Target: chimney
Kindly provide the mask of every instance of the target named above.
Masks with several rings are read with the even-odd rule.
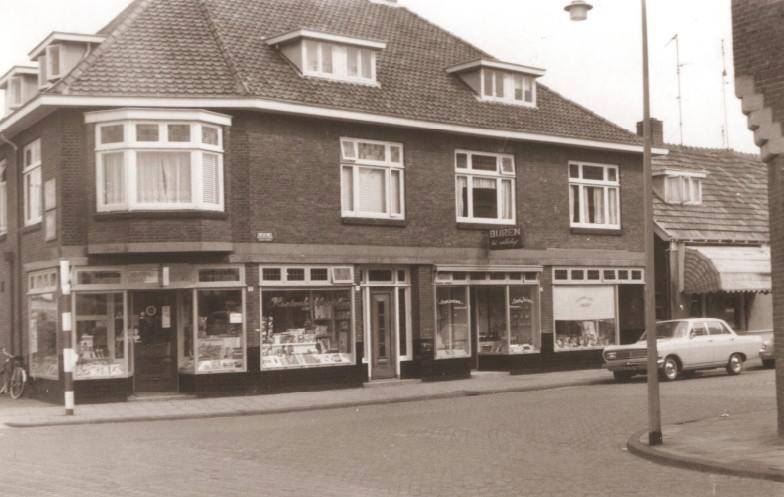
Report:
[[[652,146],[660,146],[664,144],[663,133],[663,122],[655,118],[651,118],[650,120],[651,128]],[[637,124],[637,135],[641,137],[643,136],[643,122],[639,121]]]

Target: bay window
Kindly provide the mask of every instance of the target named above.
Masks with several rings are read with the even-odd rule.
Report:
[[[570,227],[620,229],[620,186],[618,166],[598,164],[571,162],[569,166],[569,191],[570,213]]]
[[[466,222],[500,224],[513,224],[516,218],[515,199],[515,161],[512,155],[457,150],[455,157],[457,222]]]
[[[24,226],[30,226],[42,222],[42,174],[41,143],[40,138],[24,147],[23,158],[23,184],[24,214]]]
[[[231,124],[227,117],[205,112],[187,111],[182,112],[130,110],[88,113],[88,122],[96,122],[96,156],[97,208],[99,212],[146,210],[191,210],[224,211],[222,126]]]
[[[341,138],[341,211],[343,217],[379,218],[404,220],[404,174],[403,145],[395,143],[347,138]]]

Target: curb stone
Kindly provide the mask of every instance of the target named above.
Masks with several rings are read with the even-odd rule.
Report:
[[[784,471],[772,468],[765,468],[761,466],[745,466],[713,461],[704,458],[667,453],[652,447],[641,441],[642,437],[647,434],[648,430],[644,429],[636,432],[627,440],[627,448],[629,452],[637,456],[659,464],[701,472],[766,480],[780,482],[784,482]]]
[[[609,380],[601,379],[591,379],[564,382],[545,385],[534,385],[503,388],[493,388],[485,390],[469,390],[465,389],[439,393],[403,396],[360,401],[353,401],[322,404],[313,404],[289,407],[252,409],[242,408],[222,411],[206,412],[137,415],[121,417],[113,417],[105,416],[86,419],[73,418],[49,419],[38,421],[7,421],[3,423],[9,428],[30,428],[60,426],[76,426],[80,425],[179,420],[230,417],[267,415],[330,409],[335,409],[399,403],[458,398],[473,396],[531,392],[588,385],[613,383]]]

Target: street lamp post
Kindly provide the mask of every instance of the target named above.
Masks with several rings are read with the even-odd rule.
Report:
[[[651,154],[652,145],[650,119],[650,103],[647,18],[646,0],[641,0],[643,82],[643,131],[644,139],[643,176],[645,251],[646,255],[644,304],[645,312],[645,325],[647,341],[647,371],[649,430],[649,446],[659,445],[663,443],[658,378],[658,362],[655,303],[654,252],[654,233]],[[565,7],[572,21],[586,20],[588,11],[592,9],[591,5],[583,0],[575,0]]]

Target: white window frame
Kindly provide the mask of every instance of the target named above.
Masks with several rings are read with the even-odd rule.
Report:
[[[507,225],[516,223],[517,206],[516,197],[517,182],[515,157],[511,154],[505,154],[457,149],[454,154],[455,172],[455,210],[457,222],[462,223],[491,224],[498,224]],[[474,216],[473,195],[473,178],[496,180],[497,209],[496,218],[479,218]],[[512,186],[511,191],[511,219],[500,218],[500,210],[502,206],[501,195],[503,181],[511,181]],[[496,157],[496,171],[485,171],[472,169],[473,155]],[[461,177],[465,177],[468,190],[466,200],[468,216],[461,216],[459,210],[459,202],[461,193],[459,189],[459,181]],[[503,162],[505,158],[511,160],[513,169],[511,173],[503,171]],[[458,155],[467,155],[466,168],[459,168],[457,159]]]
[[[700,175],[682,174],[669,174],[665,176],[664,185],[665,201],[671,204],[694,205],[698,205],[702,204],[702,180],[704,176]],[[671,189],[673,182],[677,182],[677,186],[680,190],[681,198],[685,200],[678,201],[673,198]]]
[[[354,266],[307,265],[272,265],[260,265],[258,276],[259,286],[268,287],[329,287],[354,286]],[[350,270],[351,276],[351,281],[335,280],[335,269],[346,269]],[[287,280],[287,271],[290,269],[303,270],[304,276],[303,280]],[[264,279],[263,271],[266,269],[279,270],[281,276],[279,280],[274,280]],[[327,280],[311,280],[311,272],[311,270],[327,270]]]
[[[37,60],[39,67],[38,79],[37,81],[39,89],[44,89],[49,86],[48,75],[48,67],[47,58],[44,52],[44,54],[38,56]]]
[[[340,143],[341,162],[339,172],[341,191],[341,215],[345,218],[365,218],[401,220],[405,220],[405,172],[404,147],[402,143],[342,137]],[[381,170],[385,172],[385,188],[386,196],[385,200],[386,212],[382,213],[359,210],[360,198],[360,173],[362,169]],[[376,145],[381,145],[385,147],[385,160],[381,161],[358,158],[358,150],[361,143]],[[352,210],[343,204],[343,169],[351,168],[352,174]],[[393,213],[392,180],[392,171],[396,171],[400,178],[399,204],[400,208],[400,213]],[[399,151],[397,162],[392,159],[392,151],[396,146]],[[353,151],[353,157],[346,155],[346,146],[350,146]]]
[[[61,78],[63,75],[64,61],[63,52],[64,46],[61,44],[52,44],[46,47],[46,76],[49,81]],[[52,60],[51,52],[53,48],[57,48],[58,60],[58,67],[59,71],[55,74],[52,70]]]
[[[644,268],[634,267],[618,267],[614,268],[602,267],[553,267],[552,272],[552,285],[606,285],[645,284],[645,272]],[[588,271],[598,271],[599,275],[598,279],[589,279]],[[561,278],[560,274],[565,271],[566,273],[566,278]]]
[[[376,70],[377,51],[372,48],[354,45],[304,38],[300,43],[302,70],[303,75],[340,81],[369,85],[377,85]],[[348,48],[355,48],[357,52],[357,76],[348,75]],[[314,44],[317,52],[316,56],[318,68],[314,70],[308,67],[308,44]],[[370,78],[362,77],[363,71],[362,50],[370,51]],[[328,72],[324,71],[324,47],[327,45],[331,47],[332,57],[331,63],[332,71]]]
[[[569,218],[571,227],[576,228],[613,229],[618,231],[621,227],[621,201],[620,170],[619,165],[595,163],[579,161],[568,161],[567,172],[569,187]],[[615,207],[617,223],[591,223],[586,221],[587,217],[585,199],[585,191],[587,187],[597,187],[603,189],[605,221],[609,220],[610,206],[610,190],[616,190],[615,201]],[[583,179],[583,166],[603,168],[604,172],[602,180]],[[579,222],[574,222],[573,217],[574,201],[579,203]],[[579,178],[571,178],[571,166],[578,166]],[[579,199],[574,198],[572,186],[577,186],[579,190]],[[607,179],[611,170],[615,170],[615,181]]]
[[[564,348],[557,345],[558,336],[556,330],[556,315],[556,299],[553,294],[552,321],[553,331],[552,336],[554,353],[563,353],[576,352],[588,350],[601,350],[606,347],[602,345],[592,346],[584,346],[576,348]],[[619,286],[611,284],[591,285],[584,282],[579,286],[595,286],[612,288],[613,296],[615,331],[614,337],[615,343],[610,345],[620,345],[620,320],[619,297]],[[586,321],[596,321],[590,319]]]
[[[39,138],[24,146],[23,155],[23,171],[24,215],[24,227],[31,226],[41,223],[43,218],[43,192],[42,161],[41,139]],[[37,199],[29,198],[30,192],[29,186],[31,177],[37,172],[39,176],[40,183]],[[33,216],[28,206],[37,200],[39,206],[37,218]],[[32,161],[29,165],[27,162],[27,153],[29,149],[31,152]],[[34,153],[37,149],[37,159]]]
[[[7,174],[7,161],[4,159],[0,159],[0,235],[6,234],[8,229],[8,205],[7,182],[7,176],[4,180],[2,175]]]
[[[536,95],[536,83],[534,78],[524,74],[505,71],[499,69],[489,68],[481,68],[480,73],[480,99],[485,100],[529,107],[536,107],[537,98]],[[515,78],[522,78],[522,94],[519,100],[515,98]],[[498,95],[496,91],[496,83],[499,76],[503,78],[502,86],[503,88],[503,95]],[[485,86],[485,78],[488,71],[492,80],[492,86],[488,90]],[[531,95],[531,101],[525,101],[525,93],[527,85],[530,85]]]
[[[15,76],[10,78],[9,77],[6,96],[8,100],[8,109],[14,109],[20,107],[23,103],[24,81],[22,76]]]
[[[370,300],[372,288],[381,288],[388,289],[394,293],[393,301],[395,330],[394,337],[397,356],[396,367],[396,375],[401,375],[400,363],[406,361],[413,360],[413,344],[411,298],[411,281],[409,269],[402,267],[362,267],[360,286],[362,290],[363,314],[363,333],[365,350],[362,363],[368,365],[368,372],[372,377],[371,344],[371,309]],[[404,301],[406,312],[404,326],[405,330],[406,354],[400,354],[400,299],[399,290],[404,290]],[[369,272],[376,270],[392,271],[392,279],[387,281],[370,281]],[[403,279],[398,277],[402,271]]]
[[[98,212],[135,211],[168,211],[191,210],[223,212],[225,207],[223,160],[223,130],[219,125],[194,119],[179,119],[175,116],[171,119],[162,120],[156,119],[135,119],[101,122],[95,126],[96,160],[96,203]],[[137,179],[137,156],[138,152],[190,152],[191,201],[176,203],[154,202],[138,202]],[[123,157],[125,188],[123,202],[109,204],[103,202],[105,192],[103,158],[105,154],[123,153]],[[203,157],[208,154],[217,156],[217,203],[204,202]],[[190,127],[190,140],[186,142],[168,142],[168,125],[186,125]],[[122,142],[104,144],[101,140],[101,129],[122,125],[124,137]],[[158,141],[138,141],[136,133],[136,125],[150,124],[158,127]],[[202,133],[203,127],[218,130],[218,145],[203,143]]]

